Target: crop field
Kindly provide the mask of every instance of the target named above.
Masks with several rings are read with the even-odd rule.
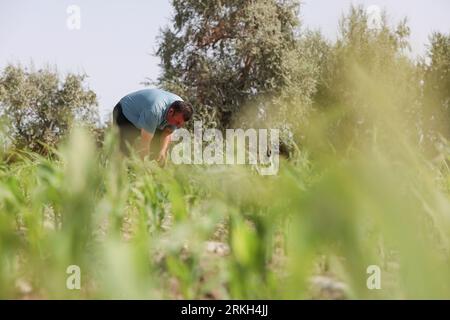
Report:
[[[142,163],[139,159],[124,159],[117,154],[113,134],[109,134],[102,149],[97,149],[84,131],[76,130],[53,159],[19,151],[13,159],[4,159],[1,165],[0,203],[1,233],[0,293],[3,298],[103,298],[268,299],[329,298],[449,298],[448,276],[449,184],[448,171],[422,159],[405,147],[394,161],[381,151],[375,149],[344,159],[325,157],[312,163],[305,155],[292,164],[282,160],[279,175],[262,176],[245,166],[206,167],[198,166],[170,166],[162,170],[153,162]],[[370,266],[377,266],[381,274],[380,289],[370,290]],[[80,290],[70,290],[72,270],[68,266],[77,266],[81,275]]]
[[[392,16],[376,6],[350,5],[336,25],[335,39],[304,26],[303,15],[312,14],[308,2],[293,0],[240,1],[236,0],[172,0],[167,6],[125,1],[111,5],[103,15],[102,5],[89,1],[64,8],[49,2],[35,11],[10,1],[2,10],[5,24],[19,21],[24,24],[17,30],[34,45],[6,47],[9,55],[20,57],[21,50],[37,58],[47,54],[23,49],[36,47],[68,55],[59,61],[73,61],[73,70],[48,66],[0,61],[0,299],[369,299],[450,299],[450,35],[438,30],[430,34],[426,44],[416,36],[428,33],[448,4],[423,5],[423,17],[409,26],[408,19],[397,20],[399,14],[413,5],[405,1]],[[143,85],[157,87],[162,100],[136,102],[133,118],[123,114],[122,125],[137,132],[136,138],[149,150],[156,128],[184,130],[188,148],[187,161],[177,161],[175,150],[184,151],[172,140],[165,165],[166,147],[161,147],[156,161],[133,152],[128,158],[119,151],[118,118],[100,121],[100,110],[109,116],[121,95]],[[221,154],[216,163],[196,159],[196,143],[203,148],[199,155],[225,153],[228,130],[278,133],[263,149],[260,142],[252,147],[248,136],[228,149],[231,155],[244,158],[243,164],[226,162]],[[254,150],[277,163],[273,174],[260,174],[269,164],[250,160]],[[39,28],[27,28],[26,23],[34,11],[49,15]],[[155,45],[155,69],[143,70],[147,45]],[[146,13],[171,8],[173,16],[165,22],[148,18]],[[347,1],[327,1],[323,13],[347,7]],[[197,126],[216,134],[196,142]],[[4,32],[5,43],[19,43],[15,33]],[[117,21],[116,16],[130,21],[108,27],[106,21]],[[105,48],[91,47],[98,37],[105,40]],[[158,38],[149,40],[148,31],[159,29]],[[78,66],[94,76],[66,71],[78,70]],[[135,80],[149,72],[144,84]],[[423,44],[420,54],[410,48]],[[333,29],[328,20],[322,29]],[[50,23],[62,23],[60,31]]]

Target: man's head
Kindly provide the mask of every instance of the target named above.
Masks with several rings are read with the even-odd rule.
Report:
[[[177,127],[178,128],[182,127],[186,121],[188,121],[192,118],[193,112],[193,108],[191,104],[187,102],[181,101],[174,101],[169,108],[166,119],[169,125],[172,125]]]

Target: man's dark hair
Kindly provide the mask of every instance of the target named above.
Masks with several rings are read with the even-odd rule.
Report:
[[[194,111],[192,106],[190,103],[179,100],[176,100],[178,101],[174,101],[171,105],[170,108],[174,110],[175,113],[180,113],[183,115],[184,121],[188,121],[192,118]]]

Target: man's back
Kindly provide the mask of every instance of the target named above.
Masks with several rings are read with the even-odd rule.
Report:
[[[120,102],[123,113],[127,119],[137,127],[145,130],[153,134],[157,128],[165,125],[165,116],[168,109],[174,101],[183,101],[180,97],[172,93],[159,89],[143,89],[129,94],[121,99]]]

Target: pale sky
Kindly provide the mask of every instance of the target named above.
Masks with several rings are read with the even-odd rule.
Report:
[[[121,97],[130,92],[143,88],[142,82],[147,78],[156,79],[160,71],[157,57],[152,56],[157,46],[156,38],[160,28],[168,24],[172,11],[169,0],[0,0],[0,71],[8,63],[21,63],[26,66],[32,60],[37,68],[47,65],[56,65],[61,73],[74,72],[88,74],[87,84],[97,93],[102,115],[106,115]],[[320,29],[327,38],[334,40],[337,33],[338,21],[343,12],[347,11],[351,3],[362,4],[367,8],[375,5],[382,9],[386,8],[393,22],[397,22],[407,15],[411,29],[411,42],[414,56],[424,54],[429,33],[433,31],[450,32],[450,20],[448,16],[450,9],[450,0],[304,0],[300,16],[303,26],[314,29]],[[67,9],[71,4],[80,8],[80,29],[70,30],[67,24],[68,16]]]

